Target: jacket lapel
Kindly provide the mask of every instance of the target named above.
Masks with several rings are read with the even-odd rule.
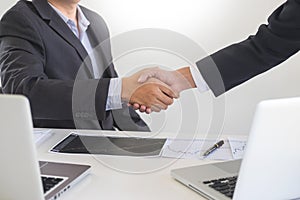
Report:
[[[91,21],[91,24],[88,29],[87,32],[92,47],[96,52],[95,56],[96,56],[97,63],[98,63],[102,66],[103,78],[111,78],[118,77],[118,76],[114,68],[111,52],[110,39],[108,38],[102,38],[100,32],[101,34],[101,30],[96,30],[94,29],[95,25],[93,26]],[[100,35],[99,36],[99,37],[96,36]]]
[[[118,76],[114,68],[111,52],[110,39],[108,36],[107,39],[104,35],[106,34],[101,34],[101,30],[103,33],[103,30],[97,29],[99,27],[95,24],[93,24],[93,23],[98,20],[94,20],[93,16],[89,16],[87,12],[86,14],[83,9],[82,9],[84,13],[91,23],[87,30],[87,34],[92,47],[96,53],[97,54],[95,54],[97,62],[104,68],[100,71],[103,71],[103,77],[105,78],[110,77],[108,78],[118,77]]]
[[[91,63],[87,52],[84,47],[79,40],[70,29],[68,26],[61,18],[51,7],[48,3],[47,0],[33,0],[33,5],[36,7],[37,11],[43,19],[43,20],[48,21],[49,26],[59,35],[75,49],[82,60],[89,70],[89,75],[93,77],[93,73]]]

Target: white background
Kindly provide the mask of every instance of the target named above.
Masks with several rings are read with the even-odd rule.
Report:
[[[267,18],[275,8],[285,1],[281,0],[170,0],[153,0],[149,1],[141,0],[82,0],[81,4],[99,13],[105,20],[108,25],[112,37],[128,31],[143,28],[161,28],[175,31],[188,37],[196,42],[210,54],[230,44],[246,39],[250,34],[254,34],[261,23],[266,23]],[[296,55],[287,61],[269,72],[259,76],[236,88],[226,93],[225,98],[225,115],[222,132],[229,134],[248,134],[251,124],[255,106],[260,100],[266,99],[286,97],[299,96],[300,92],[299,83],[300,70],[299,66],[300,56]],[[156,113],[149,116],[143,115],[146,121],[150,123],[151,128],[155,131],[173,131],[177,130],[182,126],[193,126],[197,128],[197,132],[203,133],[218,131],[213,125],[212,129],[208,129],[212,115],[212,103],[219,100],[214,98],[210,92],[202,94],[195,90],[190,90],[181,94],[181,98],[168,110],[158,114]],[[0,15],[17,1],[12,0],[1,0]],[[124,75],[133,70],[130,66],[121,66],[116,63],[116,68],[120,75]],[[184,115],[187,120],[183,123],[181,117],[184,109],[192,113],[191,116]],[[174,65],[174,69],[181,67],[181,64]],[[195,116],[200,117],[195,124]],[[196,131],[192,127],[191,131]],[[198,126],[194,126],[197,122]]]

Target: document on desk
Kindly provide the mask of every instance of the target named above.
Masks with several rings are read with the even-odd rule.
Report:
[[[162,147],[164,146],[166,139],[155,138],[121,137],[117,137],[92,135],[88,135],[75,133],[72,133],[61,141],[49,151],[58,153],[79,154],[95,154],[106,155],[123,156],[146,157],[151,157],[160,156]]]
[[[228,137],[228,140],[230,144],[232,155],[234,160],[235,159],[241,159],[243,157],[244,153],[246,147],[247,139],[246,137]]]
[[[203,156],[204,152],[216,143],[216,140],[204,139],[193,139],[195,140],[187,139],[168,139],[165,144],[162,151],[162,157],[174,158],[189,159],[199,159],[222,160],[229,160],[241,158],[243,154],[245,148],[242,146],[246,143],[245,139],[231,138],[224,140],[224,145],[213,152],[206,157]]]

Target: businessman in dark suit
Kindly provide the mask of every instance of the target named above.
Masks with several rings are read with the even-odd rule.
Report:
[[[157,82],[141,85],[137,83],[137,74],[121,79],[117,78],[117,74],[113,66],[107,26],[99,15],[83,7],[78,5],[79,0],[37,0],[29,1],[21,0],[6,13],[1,20],[0,27],[0,60],[2,89],[4,93],[22,94],[28,97],[31,103],[34,125],[39,127],[102,129],[112,130],[116,128],[121,130],[140,131],[149,131],[148,127],[136,112],[126,104],[122,104],[121,99],[125,102],[135,101],[142,102],[151,101],[157,110],[164,109],[173,102],[173,98],[163,94],[168,93],[172,97],[172,92],[167,86]]]
[[[299,51],[300,47],[300,0],[288,0],[275,10],[268,19],[268,25],[264,24],[260,26],[256,35],[250,37],[244,41],[227,47],[201,60],[196,63],[200,73],[195,69],[187,67],[179,69],[175,71],[166,71],[156,68],[150,69],[142,74],[139,81],[143,82],[150,77],[155,77],[166,83],[179,93],[184,90],[191,88],[198,87],[201,91],[205,91],[211,89],[215,96],[218,96],[253,77],[266,71],[281,63]],[[152,110],[143,105],[134,104],[135,109],[140,109],[140,111],[150,113]]]

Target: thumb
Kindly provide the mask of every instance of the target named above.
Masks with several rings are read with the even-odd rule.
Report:
[[[143,71],[138,79],[138,83],[143,83],[145,82],[150,78],[154,77],[160,79],[160,69],[157,67],[153,67],[155,68],[149,68]]]
[[[138,79],[138,83],[144,83],[145,82],[150,78],[156,75],[155,74],[155,73],[149,71],[147,72],[142,73]]]

